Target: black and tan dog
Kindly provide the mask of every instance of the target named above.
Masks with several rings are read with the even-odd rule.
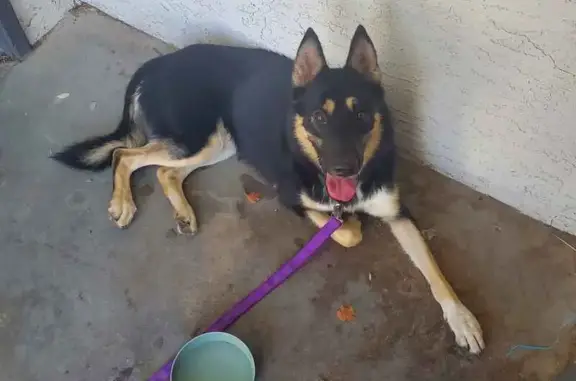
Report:
[[[234,155],[253,167],[269,182],[275,184],[281,203],[308,217],[316,226],[322,226],[337,203],[343,204],[344,211],[352,215],[332,237],[335,241],[346,247],[357,245],[362,239],[361,226],[354,213],[366,213],[388,223],[395,237],[427,280],[459,344],[478,354],[484,347],[481,329],[476,319],[460,301],[440,271],[424,241],[402,204],[393,176],[395,155],[392,128],[382,89],[376,51],[364,28],[359,26],[352,40],[346,64],[343,68],[328,68],[319,40],[311,28],[306,32],[294,61],[284,56],[265,50],[198,44],[149,61],[135,73],[127,88],[122,121],[115,132],[68,147],[53,157],[74,168],[100,170],[112,164],[114,172],[114,187],[108,213],[121,229],[130,224],[136,211],[130,187],[130,175],[140,167],[158,165],[157,176],[165,194],[174,208],[179,232],[193,234],[198,230],[195,215],[182,190],[183,180],[196,169],[222,161]]]

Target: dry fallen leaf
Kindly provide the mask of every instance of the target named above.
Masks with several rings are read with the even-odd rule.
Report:
[[[353,321],[356,317],[354,308],[350,305],[343,305],[338,309],[336,314],[339,320],[346,322]]]
[[[261,200],[262,197],[261,194],[254,192],[248,192],[250,193],[246,193],[246,199],[251,203],[255,203]]]

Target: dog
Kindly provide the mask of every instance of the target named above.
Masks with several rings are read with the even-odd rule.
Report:
[[[401,198],[394,179],[395,157],[394,135],[389,111],[385,102],[376,50],[364,27],[359,25],[353,36],[345,65],[340,68],[328,68],[319,39],[311,27],[305,32],[294,59],[264,49],[196,44],[146,62],[136,71],[127,87],[121,122],[114,132],[71,145],[52,157],[71,168],[98,171],[111,165],[113,169],[113,190],[107,213],[119,228],[125,228],[131,223],[136,211],[130,186],[130,176],[136,169],[152,165],[158,166],[157,177],[175,212],[178,233],[195,234],[198,228],[195,214],[182,189],[183,180],[196,169],[212,165],[234,156],[256,169],[264,179],[275,187],[280,202],[320,227],[324,225],[337,205],[349,216],[331,238],[344,247],[355,247],[362,239],[361,225],[355,214],[364,213],[386,222],[401,246],[428,282],[435,300],[439,303],[458,344],[476,355],[485,347],[481,328],[476,318],[461,302],[441,272]]]

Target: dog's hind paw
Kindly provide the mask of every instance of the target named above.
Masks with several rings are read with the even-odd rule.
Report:
[[[129,225],[133,219],[137,209],[133,201],[118,200],[112,199],[109,206],[108,211],[110,219],[120,228],[123,229]]]
[[[176,222],[176,230],[178,234],[183,235],[194,236],[197,232],[197,225],[195,217],[178,216],[178,214],[175,218]]]
[[[445,319],[454,333],[456,342],[460,347],[468,348],[471,353],[478,354],[483,350],[485,346],[481,326],[475,317],[460,301],[456,300],[457,301],[449,301],[441,304],[444,314]]]

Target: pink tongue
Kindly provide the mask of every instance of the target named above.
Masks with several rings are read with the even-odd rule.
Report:
[[[357,181],[355,177],[346,177],[348,178],[334,176],[327,173],[326,178],[326,186],[329,196],[333,199],[337,201],[343,202],[347,202],[353,199],[356,194]]]

